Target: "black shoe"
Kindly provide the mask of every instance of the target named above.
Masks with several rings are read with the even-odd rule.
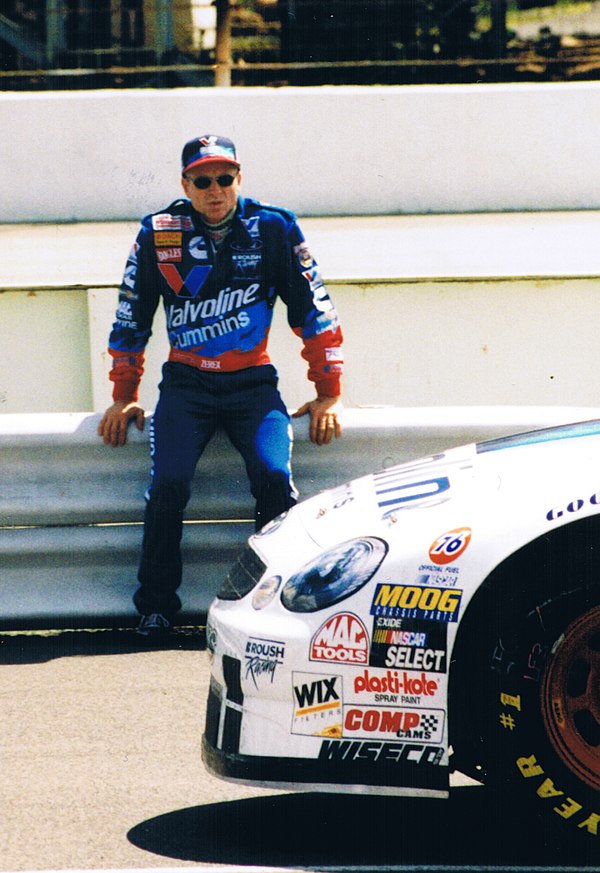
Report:
[[[162,614],[158,613],[154,613],[149,615],[142,615],[139,625],[137,629],[137,633],[148,638],[161,638],[167,635],[171,628],[171,624],[168,618]]]

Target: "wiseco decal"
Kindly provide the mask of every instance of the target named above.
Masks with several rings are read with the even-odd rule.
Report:
[[[321,745],[318,760],[340,764],[359,765],[367,763],[371,769],[380,767],[389,773],[389,767],[396,764],[401,765],[405,763],[436,766],[444,764],[444,749],[440,746],[409,743],[375,742],[371,739],[368,741],[332,740],[324,740]]]
[[[350,613],[340,613],[331,617],[320,627],[311,640],[309,659],[315,661],[324,661],[342,663],[368,664],[369,639],[365,626],[358,617]]]

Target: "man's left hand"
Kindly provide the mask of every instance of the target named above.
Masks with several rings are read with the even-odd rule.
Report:
[[[309,433],[311,441],[319,445],[324,445],[329,443],[333,437],[339,438],[343,432],[338,416],[341,410],[340,397],[318,397],[317,399],[307,402],[291,416],[297,418],[309,413],[310,417]]]

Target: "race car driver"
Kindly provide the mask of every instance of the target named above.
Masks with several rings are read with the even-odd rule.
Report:
[[[144,219],[126,264],[115,321],[109,339],[114,401],[101,420],[97,431],[107,445],[123,446],[131,420],[142,430],[145,412],[138,403],[138,389],[155,311],[162,298],[171,352],[163,368],[158,402],[151,424],[152,474],[146,497],[143,544],[134,603],[141,616],[138,632],[148,637],[166,633],[182,603],[177,593],[182,572],[180,548],[183,518],[197,462],[216,429],[221,426],[244,460],[255,505],[255,522],[258,529],[297,502],[290,469],[292,435],[289,417],[277,387],[278,375],[268,356],[267,343],[276,298],[283,300],[291,329],[302,341],[309,379],[315,384],[316,398],[304,404],[294,415],[310,415],[310,440],[321,446],[342,434],[338,416],[343,359],[340,321],[294,214],[240,195],[242,175],[234,142],[221,135],[200,135],[183,147],[181,183],[186,196]]]

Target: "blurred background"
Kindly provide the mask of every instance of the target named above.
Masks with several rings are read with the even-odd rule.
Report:
[[[600,0],[307,0],[4,0],[0,17],[0,90],[50,90],[146,87],[357,85],[428,84],[594,80],[600,76]]]

